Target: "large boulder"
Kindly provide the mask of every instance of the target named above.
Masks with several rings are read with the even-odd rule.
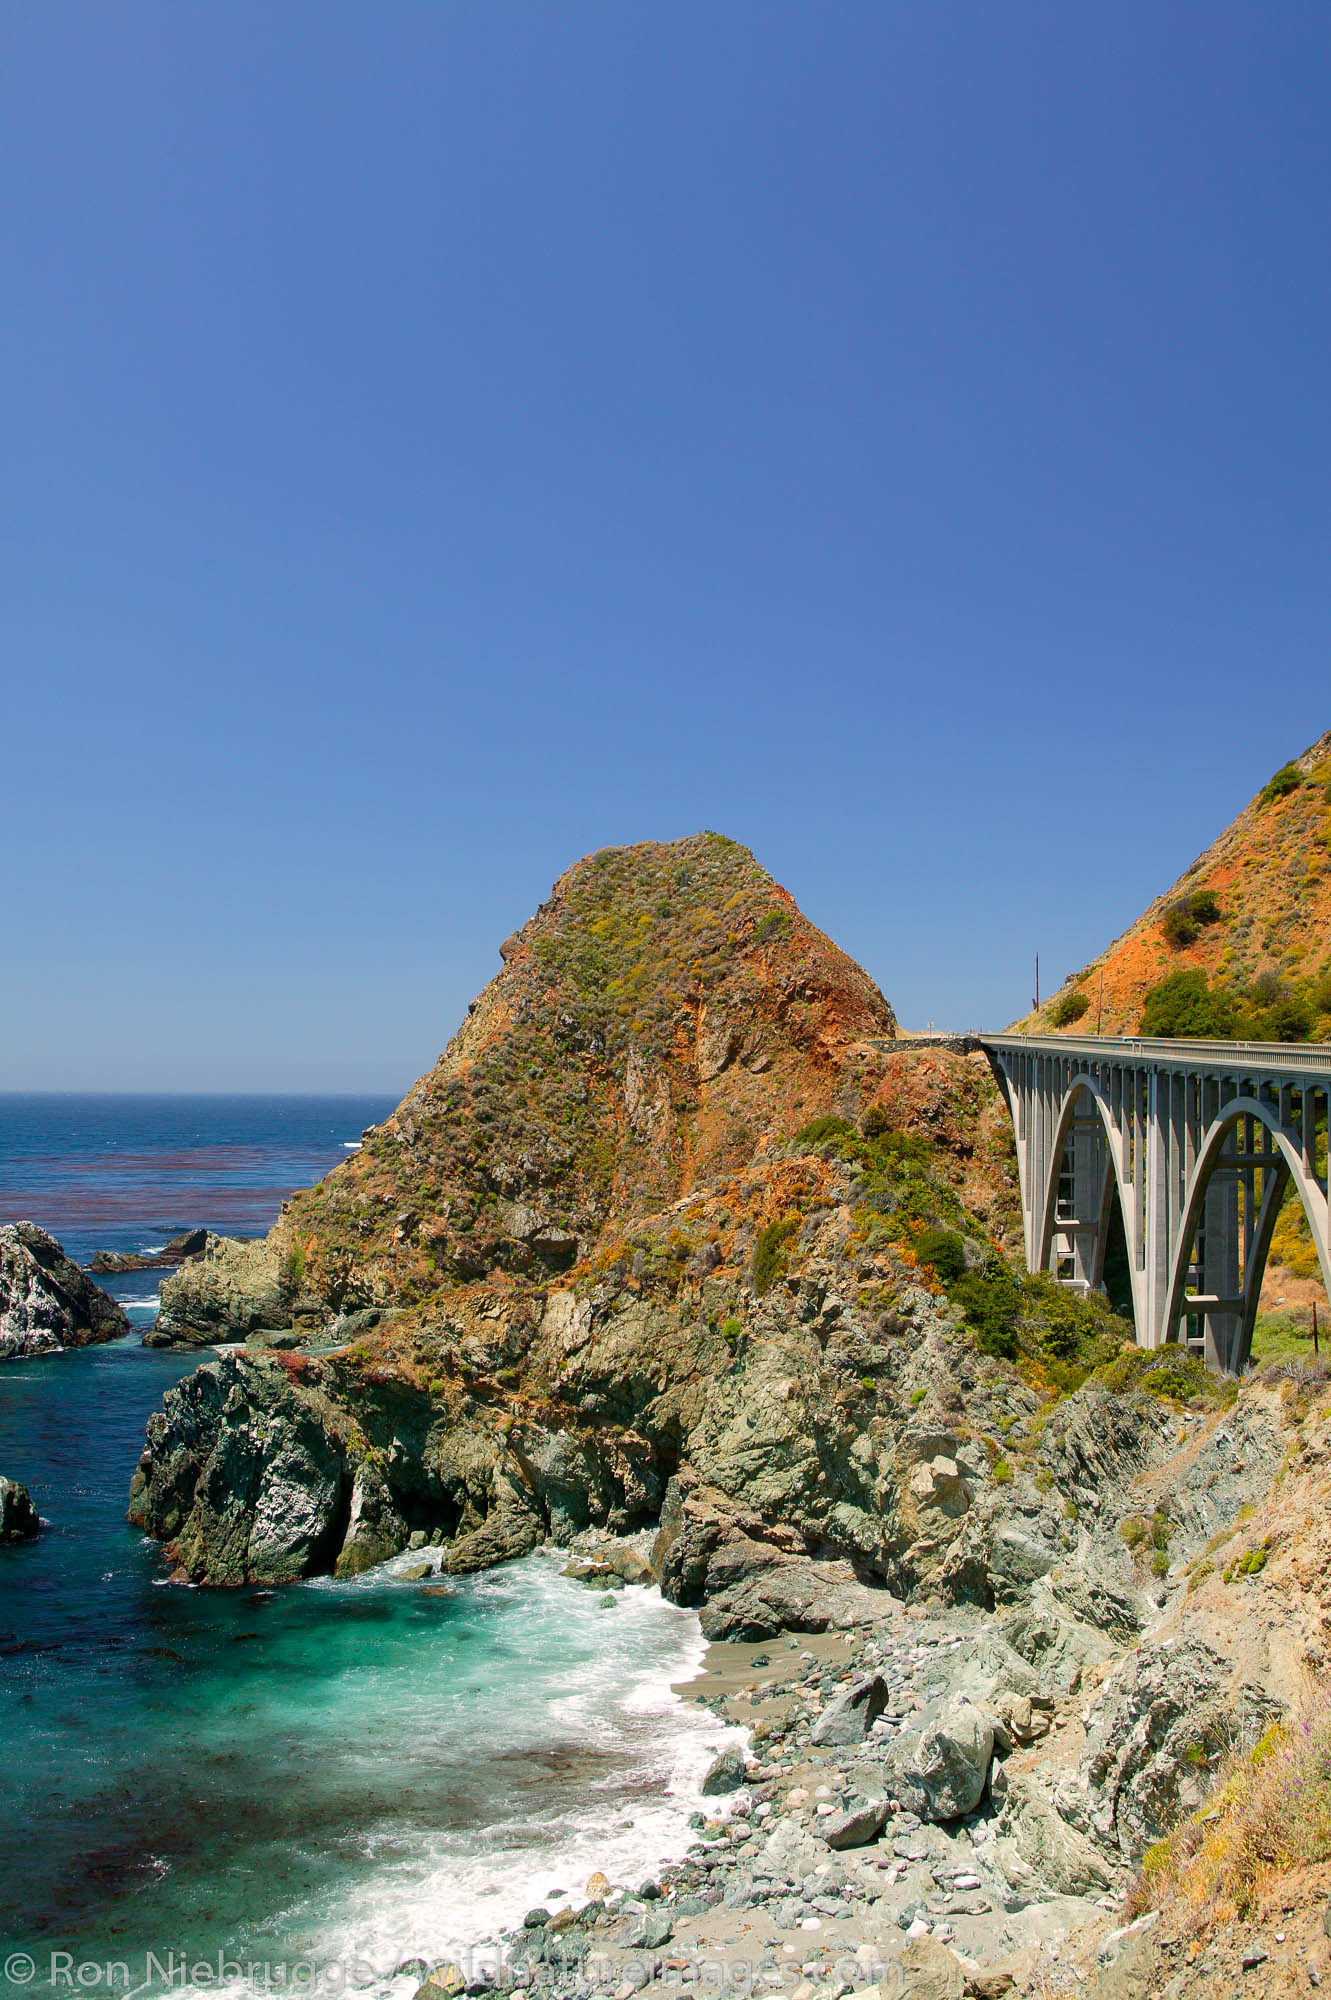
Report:
[[[994,1715],[962,1694],[926,1707],[913,1727],[893,1742],[886,1760],[891,1791],[904,1805],[927,1821],[946,1822],[975,1811],[984,1793],[994,1746]]]
[[[0,1475],[0,1545],[29,1541],[38,1534],[41,1524],[40,1517],[29,1493],[22,1484]]]
[[[866,1740],[873,1725],[887,1705],[888,1689],[881,1676],[874,1674],[857,1679],[831,1701],[817,1719],[810,1740],[818,1746],[858,1744]]]
[[[123,1309],[87,1277],[47,1232],[28,1220],[0,1226],[0,1360],[106,1341],[128,1332],[130,1323]]]
[[[253,1242],[207,1234],[203,1248],[160,1284],[161,1308],[157,1322],[144,1344],[156,1346],[189,1346],[241,1341],[260,1329],[283,1329],[291,1327],[299,1294],[298,1266],[267,1239]]]
[[[859,1583],[848,1561],[818,1562],[804,1557],[765,1562],[753,1574],[724,1587],[702,1608],[702,1630],[709,1639],[760,1640],[784,1631],[821,1632],[871,1624],[887,1616],[900,1603],[886,1590],[867,1587]],[[709,1584],[715,1571],[709,1567]]]

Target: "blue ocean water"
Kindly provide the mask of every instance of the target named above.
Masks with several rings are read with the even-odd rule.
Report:
[[[646,1591],[622,1592],[611,1607],[560,1575],[561,1558],[543,1553],[439,1595],[405,1576],[410,1557],[347,1584],[323,1580],[278,1591],[209,1592],[169,1585],[161,1552],[124,1523],[126,1494],[149,1412],[198,1357],[143,1349],[137,1332],[111,1345],[0,1365],[0,1469],[28,1484],[48,1525],[38,1542],[0,1555],[0,1994],[66,1991],[63,1954],[88,1969],[81,1991],[125,1991],[120,1975],[92,1978],[97,1967],[125,1964],[134,1988],[243,1995],[290,1987],[407,1995],[420,1974],[395,1968],[476,1942],[556,1890],[578,1893],[594,1868],[636,1882],[666,1853],[680,1851],[716,1726],[669,1692],[702,1655],[696,1618]],[[0,1220],[24,1214],[52,1229],[74,1253],[153,1245],[194,1222],[241,1233],[266,1229],[286,1193],[325,1172],[389,1105],[373,1099],[0,1099]],[[115,1281],[139,1326],[152,1319],[154,1273]],[[209,1976],[179,1975],[180,1964],[220,1967]]]

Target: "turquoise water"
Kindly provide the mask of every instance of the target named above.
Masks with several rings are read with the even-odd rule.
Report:
[[[49,1528],[33,1546],[0,1552],[0,1961],[0,1993],[64,1991],[61,1953],[87,1970],[81,1991],[126,1990],[120,1975],[93,1979],[97,1967],[121,1962],[152,1990],[252,1993],[301,1982],[310,1990],[410,1994],[419,1975],[394,1969],[475,1942],[555,1891],[580,1892],[593,1869],[635,1883],[686,1840],[686,1819],[716,1734],[710,1717],[669,1693],[702,1653],[696,1618],[641,1590],[621,1593],[611,1608],[558,1574],[562,1558],[541,1554],[435,1596],[401,1576],[411,1557],[349,1583],[319,1581],[279,1591],[206,1592],[168,1584],[161,1552],[124,1524],[125,1496],[148,1414],[195,1359],[145,1349],[129,1341],[0,1366],[0,1468],[28,1483]],[[221,1981],[176,1973],[222,1956]],[[210,1218],[168,1200],[163,1219]],[[148,1299],[151,1275],[121,1281]]]

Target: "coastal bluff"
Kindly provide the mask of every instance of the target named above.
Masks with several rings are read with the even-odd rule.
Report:
[[[714,1947],[733,1913],[759,1911],[784,1939],[835,1919],[867,1950],[923,1950],[953,2000],[981,1991],[950,1947],[1027,1990],[1035,1952],[1075,1930],[1099,1942],[1144,1852],[1203,1801],[1226,1760],[1280,1728],[1325,1660],[1323,1505],[1331,1453],[1321,1375],[1303,1369],[1238,1387],[1181,1350],[1143,1351],[1107,1303],[1021,1269],[1015,1156],[1006,1112],[983,1052],[905,1040],[878,989],[735,843],[708,835],[590,856],[501,949],[502,966],[433,1070],[322,1184],[293,1197],[264,1241],[208,1238],[201,1257],[164,1282],[157,1340],[223,1347],[168,1391],[151,1420],[130,1496],[130,1520],[163,1543],[177,1580],[223,1587],[357,1573],[408,1553],[400,1586],[447,1591],[448,1579],[554,1546],[613,1617],[618,1591],[649,1583],[699,1617],[720,1650],[760,1647],[740,1696],[698,1694],[752,1738],[714,1777],[727,1799],[689,1859],[641,1897],[593,1898],[509,1940],[515,1963],[537,1951],[557,1997],[585,1992],[578,1966],[593,1951]]]

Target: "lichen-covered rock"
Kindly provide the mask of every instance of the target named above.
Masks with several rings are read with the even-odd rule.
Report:
[[[123,1309],[85,1275],[50,1234],[28,1220],[0,1227],[0,1360],[110,1340],[129,1331],[129,1321]]]
[[[144,1344],[158,1346],[192,1346],[244,1340],[259,1329],[289,1329],[300,1287],[292,1260],[269,1239],[251,1242],[217,1236],[208,1232],[202,1253],[161,1282],[161,1307],[156,1325],[146,1337]]]
[[[819,1717],[810,1737],[815,1745],[849,1745],[863,1742],[887,1704],[888,1690],[881,1676],[871,1675],[855,1680],[832,1700]]]
[[[149,1420],[145,1449],[131,1485],[129,1520],[164,1542],[182,1572],[193,1579],[218,1584],[292,1580],[331,1570],[347,1536],[357,1438],[329,1400],[276,1362],[235,1356],[203,1365],[165,1395],[163,1410]]]
[[[961,1694],[926,1710],[892,1746],[886,1763],[894,1796],[923,1820],[948,1822],[974,1810],[983,1796],[994,1747],[993,1716]]]
[[[1232,1670],[1216,1652],[1196,1638],[1177,1644],[1142,1645],[1123,1660],[1092,1712],[1076,1780],[1061,1787],[1056,1804],[1064,1818],[1131,1862],[1165,1834],[1183,1812],[1201,1805],[1223,1760],[1234,1750],[1249,1747],[1283,1711],[1283,1703],[1259,1687],[1243,1682],[1234,1687]]]
[[[16,1481],[0,1475],[0,1545],[29,1541],[39,1533],[41,1525],[40,1516],[26,1488]]]

